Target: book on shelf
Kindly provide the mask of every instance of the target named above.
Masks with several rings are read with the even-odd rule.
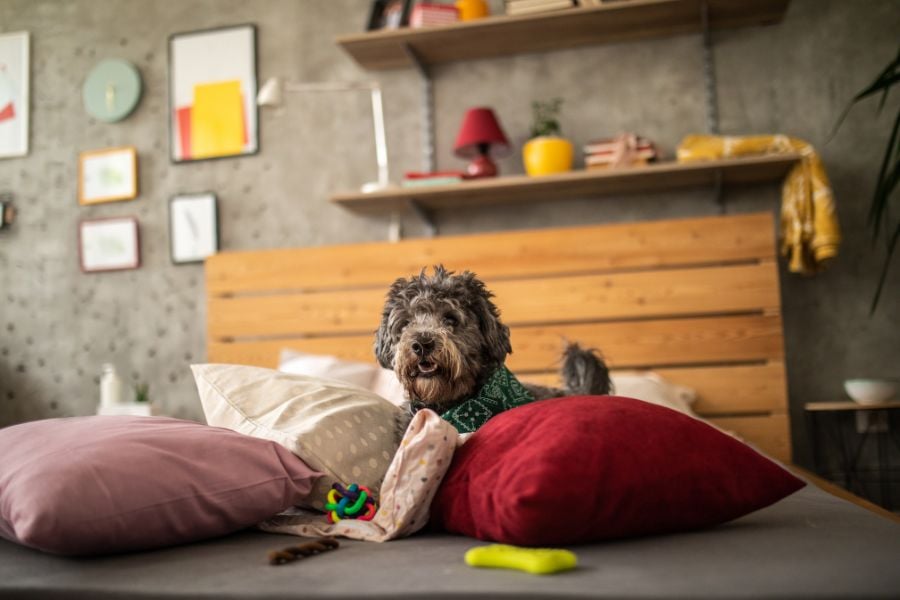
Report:
[[[616,167],[644,165],[659,158],[659,153],[654,143],[646,138],[630,133],[625,133],[612,138],[591,141],[584,145],[585,165],[588,170]]]
[[[418,28],[444,25],[457,22],[459,19],[459,11],[454,5],[435,3],[423,3],[416,4],[412,11],[409,22],[409,26],[413,28]]]
[[[509,15],[518,15],[529,14],[559,10],[570,8],[576,5],[576,0],[507,0],[506,7],[506,13]]]
[[[401,182],[401,187],[405,188],[447,185],[451,185],[463,181],[465,177],[463,172],[457,171],[441,171],[439,172],[409,172],[405,173],[404,178]]]

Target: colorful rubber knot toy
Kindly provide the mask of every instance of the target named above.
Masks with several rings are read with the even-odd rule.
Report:
[[[354,482],[346,488],[336,482],[328,493],[325,507],[327,511],[327,519],[329,523],[336,523],[343,519],[351,519],[371,521],[378,509],[370,490],[365,486],[360,486]]]

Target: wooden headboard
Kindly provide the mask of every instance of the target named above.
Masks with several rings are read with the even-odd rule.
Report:
[[[475,271],[495,294],[504,322],[510,326],[513,351],[507,363],[523,380],[553,383],[564,338],[600,349],[613,369],[653,369],[673,381],[695,388],[700,396],[694,410],[722,427],[734,431],[778,459],[791,461],[779,286],[773,216],[759,214],[508,232],[308,248],[227,252],[209,258],[206,265],[208,304],[208,361],[276,367],[282,347],[364,361],[374,361],[372,343],[387,288],[396,278],[418,273],[422,267],[442,263],[450,269]]]

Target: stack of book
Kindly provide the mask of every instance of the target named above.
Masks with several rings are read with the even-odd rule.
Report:
[[[537,13],[553,11],[570,8],[577,5],[577,0],[506,0],[506,14],[511,15],[520,15]]]
[[[464,180],[464,173],[457,171],[443,171],[439,172],[406,172],[400,185],[404,188],[449,185],[455,184]]]
[[[437,26],[455,23],[459,20],[458,9],[451,4],[445,4],[429,2],[423,2],[415,5],[410,15],[409,26],[413,28],[417,28]]]
[[[588,170],[612,168],[626,166],[643,165],[658,159],[658,153],[656,147],[650,140],[633,134],[622,134],[614,138],[604,139],[589,142],[583,148],[585,155],[585,165]]]

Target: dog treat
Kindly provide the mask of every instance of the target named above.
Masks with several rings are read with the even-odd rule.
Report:
[[[496,544],[492,545],[473,548],[467,551],[464,558],[467,565],[475,567],[502,568],[515,569],[534,574],[549,574],[574,569],[577,564],[577,556],[568,550],[543,548],[524,548],[510,545]]]
[[[310,556],[339,548],[339,543],[334,537],[324,537],[294,546],[269,552],[268,558],[271,565],[281,565]]]
[[[340,483],[334,483],[327,496],[325,507],[327,511],[327,519],[329,523],[336,523],[344,518],[368,521],[372,519],[377,511],[377,507],[369,488],[353,483],[345,489]]]

